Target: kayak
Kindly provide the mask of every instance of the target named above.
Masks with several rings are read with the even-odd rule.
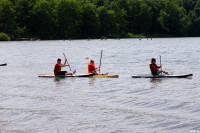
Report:
[[[193,76],[193,74],[183,74],[179,75],[133,75],[132,78],[185,78]]]
[[[117,74],[113,75],[96,75],[90,77],[104,78],[118,78],[120,76]]]
[[[42,74],[37,77],[49,77],[47,78],[54,77],[58,77],[62,78],[69,77],[90,77],[96,74],[92,73],[90,74],[76,75],[61,75],[47,74]]]
[[[0,64],[0,66],[6,66],[8,64],[6,63],[2,64]]]

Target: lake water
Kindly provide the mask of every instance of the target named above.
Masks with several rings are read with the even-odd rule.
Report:
[[[5,133],[9,132],[58,133],[200,133],[200,72],[199,68],[200,62],[200,38],[164,38],[154,39],[143,39],[97,40],[48,41],[0,42],[0,64],[7,62],[9,65],[0,67],[0,132]],[[103,50],[102,67],[101,71],[113,74],[119,74],[119,78],[66,78],[62,79],[56,78],[39,78],[38,74],[53,73],[53,68],[58,57],[64,60],[63,53],[65,53],[71,68],[77,70],[77,74],[86,74],[88,61],[83,58],[87,56],[95,61],[97,67],[99,64],[101,50]],[[162,62],[163,66],[166,70],[175,74],[194,74],[192,78],[174,79],[134,79],[130,77],[135,74],[151,74],[148,65],[152,57],[156,58],[159,65],[159,55],[162,55]],[[68,66],[61,69],[69,71]]]

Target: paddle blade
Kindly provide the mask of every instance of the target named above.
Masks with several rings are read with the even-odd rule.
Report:
[[[65,53],[63,53],[65,60],[66,58]]]

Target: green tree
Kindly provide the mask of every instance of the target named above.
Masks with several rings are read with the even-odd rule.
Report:
[[[17,16],[16,21],[20,27],[22,27],[26,26],[29,22],[30,16],[30,12],[34,6],[35,4],[35,0],[15,0],[14,5],[15,3],[16,16],[16,18]]]
[[[81,26],[82,22],[81,13],[81,6],[79,1],[75,0],[61,0],[61,1],[57,3],[56,9],[57,15],[58,33],[58,37],[62,39],[71,38],[80,38],[81,36]]]
[[[16,31],[17,33],[17,37],[26,37],[30,36],[29,33],[28,29],[26,28],[30,26],[29,24],[31,23],[30,20],[30,12],[33,8],[35,4],[35,0],[15,0],[14,3],[15,6],[14,7],[16,11],[16,22],[18,25],[18,27]]]
[[[112,1],[112,2],[108,4],[108,3],[103,6],[99,7],[98,10],[101,27],[100,30],[100,34],[101,36],[114,37],[125,37],[128,31],[128,27],[127,14],[125,10],[126,9],[120,8],[120,7],[118,2],[116,2]]]
[[[53,11],[54,11],[51,6],[49,2],[45,0],[41,0],[37,2],[36,3],[33,8],[30,12],[30,24],[28,28],[29,28],[31,34],[42,39],[53,39],[55,35],[55,31],[54,33],[55,27],[55,19]]]
[[[5,33],[1,32],[0,35],[0,41],[10,41],[10,37]]]
[[[163,9],[163,5],[164,5],[162,0],[145,0],[145,1],[150,8],[151,6],[151,11],[153,12],[152,23],[151,28],[150,26],[149,34],[156,34],[154,33],[159,34],[160,34],[164,31],[162,30],[161,29],[161,25],[159,23],[158,19],[160,16],[161,10],[162,10],[166,11]]]
[[[199,17],[200,15],[200,0],[197,0],[196,4],[194,8],[194,10],[197,16]]]
[[[107,21],[108,21],[107,18],[108,20],[108,16],[107,9],[103,6],[99,7],[97,10],[99,15],[100,25],[100,31],[99,32],[100,36],[108,36],[109,34],[109,25]]]
[[[5,33],[14,34],[17,26],[15,20],[16,16],[15,18],[15,12],[13,8],[12,3],[8,0],[1,0],[0,3],[0,31]]]
[[[188,12],[194,10],[194,5],[195,7],[196,0],[176,0],[179,5],[179,6],[183,6],[186,11]]]
[[[113,21],[116,23],[113,25],[116,25],[112,28],[115,28],[112,34],[116,36],[117,37],[122,37],[126,36],[127,32],[128,32],[128,28],[127,13],[124,8],[121,7],[120,9],[120,4],[123,4],[119,2],[121,1],[112,1],[108,6],[107,4],[107,8],[108,10],[112,10],[114,11],[114,15],[115,15],[113,19]]]
[[[129,23],[129,27],[130,31],[128,32],[135,33],[147,33],[151,32],[149,31],[151,27],[152,23],[153,13],[151,10],[151,7],[146,4],[143,0],[137,0],[131,1],[133,0],[128,0],[129,7],[128,11]]]
[[[82,13],[81,11],[82,19],[82,32],[83,36],[87,38],[88,37],[96,37],[98,34],[100,26],[100,23],[96,8],[97,7],[93,4],[91,3],[87,3],[83,5],[82,8]]]
[[[182,7],[178,6],[179,5],[174,2],[170,2],[169,4],[168,2],[167,9],[170,15],[169,21],[170,23],[170,34],[177,36],[182,36],[186,35],[191,23],[190,24],[189,16],[188,18],[186,10]]]
[[[97,5],[98,7],[105,6],[110,3],[109,0],[97,0]]]
[[[163,7],[161,11],[160,12],[159,16],[157,20],[159,22],[161,29],[162,33],[168,34],[176,36],[183,36],[187,35],[187,33],[191,24],[191,23],[187,14],[186,10],[182,7],[179,6],[176,2],[172,1],[162,1],[163,5]]]
[[[199,33],[200,29],[200,0],[198,0],[196,3],[193,11],[190,11],[189,15],[192,22],[191,30],[190,31],[190,35],[195,36],[200,36],[200,31]]]
[[[200,36],[200,0],[0,0],[0,31],[10,34],[14,34],[17,37],[37,37],[43,39],[55,39],[78,38],[87,38],[89,37],[94,38],[103,36],[112,37],[126,37],[128,33],[133,36],[136,34],[152,34],[178,36]]]
[[[99,7],[98,10],[101,28],[100,29],[100,35],[103,36],[111,37],[111,36],[115,35],[116,31],[119,30],[119,27],[117,23],[116,22],[116,15],[114,10],[108,10],[103,6],[104,7]]]
[[[164,34],[166,31],[169,32],[169,20],[170,14],[165,11],[167,10],[162,9],[160,12],[160,17],[158,17],[158,22],[159,22],[161,26],[164,31]]]

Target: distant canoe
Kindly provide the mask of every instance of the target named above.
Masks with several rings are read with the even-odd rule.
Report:
[[[2,64],[0,64],[0,66],[6,66],[8,64],[6,63]]]

